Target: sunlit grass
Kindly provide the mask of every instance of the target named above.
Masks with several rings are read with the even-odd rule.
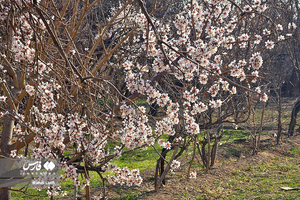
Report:
[[[287,191],[280,189],[283,187],[300,188],[300,173],[299,175],[300,167],[300,148],[289,150],[296,156],[292,157],[288,157],[274,158],[270,161],[258,164],[251,164],[248,166],[241,169],[233,169],[232,174],[230,176],[213,183],[216,192],[212,194],[208,192],[205,192],[197,196],[197,199],[299,199],[299,190],[293,190]]]

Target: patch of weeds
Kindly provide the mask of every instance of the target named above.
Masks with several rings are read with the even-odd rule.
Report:
[[[117,193],[120,193],[122,188],[120,187],[119,186],[116,190]]]
[[[290,151],[293,153],[300,153],[300,151],[296,149],[293,147],[291,147]]]
[[[125,196],[124,197],[111,199],[112,200],[137,200],[138,198],[133,194],[129,194]]]
[[[285,172],[289,171],[289,168],[291,167],[287,166],[280,166],[279,169],[280,171]]]
[[[238,157],[240,157],[241,153],[242,155],[242,150],[238,150],[233,148],[228,148],[227,151],[228,154]]]
[[[240,190],[243,191],[243,189],[239,187],[237,187],[236,190]]]
[[[233,174],[236,176],[240,176],[239,170],[233,170]]]
[[[257,167],[259,169],[265,169],[269,166],[268,165],[264,163],[260,163]]]
[[[215,182],[214,183],[214,184],[216,188],[220,187],[220,183],[221,182],[217,181]],[[198,189],[199,189],[199,188],[198,187]]]
[[[203,166],[197,162],[196,161],[195,159],[192,165],[192,168],[201,168]],[[190,161],[191,163],[191,160]]]
[[[139,193],[140,195],[140,191],[136,190],[129,190],[125,196],[117,198],[109,199],[112,200],[137,200],[138,198]]]
[[[246,171],[250,171],[254,168],[252,166],[248,166],[245,170]]]
[[[147,106],[148,104],[145,99],[138,99],[140,100],[136,100],[135,103],[139,106]]]
[[[50,198],[48,197],[40,197],[43,196],[47,196],[47,191],[48,190],[44,189],[40,191],[34,189],[28,188],[26,192],[26,194],[19,192],[11,192],[11,196],[13,200],[25,199],[38,200],[46,200]],[[11,189],[20,189],[20,187],[14,187]],[[38,196],[30,196],[25,194],[36,195]]]
[[[203,200],[207,198],[204,197],[199,195],[195,198],[198,200]]]
[[[292,159],[283,157],[269,162],[247,167],[242,174],[239,170],[233,170],[233,176],[227,180],[228,187],[226,188],[226,192],[228,195],[226,199],[299,199],[299,191],[284,191],[279,188],[282,187],[290,187],[295,188],[300,187],[299,174],[300,166],[299,164],[300,158],[294,158]],[[218,196],[215,198],[218,199]]]
[[[229,179],[228,185],[235,186],[237,184],[235,180],[233,179]]]
[[[242,130],[224,130],[223,138],[221,139],[225,142],[224,143],[228,142],[226,143],[231,143],[235,141],[235,140],[238,141],[245,139],[248,139],[250,135],[249,132]]]

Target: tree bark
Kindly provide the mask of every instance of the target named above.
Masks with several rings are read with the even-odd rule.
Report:
[[[9,157],[10,153],[8,148],[7,148],[11,141],[12,135],[13,134],[14,120],[10,118],[10,117],[6,115],[4,118],[3,123],[3,127],[1,137],[1,145],[0,143],[1,150],[1,154],[6,157]]]
[[[11,198],[11,194],[10,190],[7,190],[10,188],[2,188],[4,189],[0,189],[0,195],[2,200],[10,200]]]
[[[1,139],[0,148],[1,152],[0,155],[6,157],[10,157],[11,149],[8,147],[10,146],[13,134],[14,123],[14,119],[9,116],[10,115],[5,115],[3,121],[3,127],[1,135]],[[10,188],[2,188],[0,191],[0,199],[3,200],[10,200],[11,198],[11,194],[10,190],[7,190]],[[13,110],[13,109],[9,103],[7,105],[7,112],[8,110],[11,114]],[[18,89],[14,89],[11,91],[13,95],[16,95],[18,91]]]
[[[1,151],[1,155],[6,156],[4,157],[9,157],[10,153],[8,148],[7,148],[11,141],[13,130],[14,124],[14,120],[9,117],[10,116],[5,116],[4,119],[3,123],[3,127],[1,137],[1,145],[0,143]],[[0,199],[5,200],[10,200],[11,198],[11,194],[10,190],[7,190],[10,188],[4,188],[0,189]]]
[[[290,125],[289,123],[288,137],[293,136],[294,132],[294,127],[295,129],[297,115],[300,110],[300,99],[299,99],[294,106],[293,110],[292,111]]]
[[[277,144],[279,144],[281,137],[282,133],[282,129],[281,114],[281,90],[282,84],[280,84],[278,91],[278,95],[277,93],[278,99],[278,127],[277,140]]]

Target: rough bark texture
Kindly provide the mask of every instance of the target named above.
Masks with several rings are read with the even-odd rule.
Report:
[[[1,140],[0,147],[1,153],[0,155],[6,157],[10,157],[10,150],[9,146],[11,143],[13,132],[14,125],[14,121],[9,115],[5,115],[3,121],[3,128],[1,134]],[[10,190],[7,189],[9,188],[4,188],[0,189],[0,199],[3,200],[10,200],[11,198],[11,194]],[[13,110],[13,109],[8,103],[7,106],[7,112],[8,110],[11,114]],[[14,89],[10,92],[12,92],[12,95],[16,95],[18,91],[18,89]]]
[[[11,194],[10,190],[7,190],[10,188],[4,188],[0,190],[0,195],[2,200],[10,200],[11,198]]]
[[[7,148],[10,143],[12,136],[14,124],[14,120],[12,120],[9,116],[5,116],[3,122],[3,127],[1,137],[1,145],[0,143],[1,149],[1,154],[9,158],[10,152],[8,152],[8,148]]]
[[[288,136],[293,136],[294,132],[294,130],[296,123],[297,114],[300,110],[300,99],[298,99],[292,111],[291,118],[291,120],[289,126]]]
[[[10,117],[6,116],[5,118],[4,116],[3,127],[1,137],[1,145],[0,143],[1,150],[1,154],[7,157],[9,157],[10,153],[8,152],[8,148],[7,148],[10,143],[12,136],[14,124],[14,119],[13,121]],[[7,189],[9,188],[4,188],[0,189],[0,199],[3,200],[10,200],[11,198],[11,194],[10,190]]]

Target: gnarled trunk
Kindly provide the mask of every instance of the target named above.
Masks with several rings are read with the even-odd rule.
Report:
[[[2,132],[1,137],[1,142],[0,146],[1,150],[1,155],[6,156],[4,157],[9,157],[10,153],[8,148],[7,148],[10,143],[12,136],[14,124],[14,120],[9,117],[10,116],[5,116],[4,119]],[[6,200],[10,200],[11,198],[11,194],[10,190],[7,190],[10,188],[1,188],[0,191],[0,199]]]
[[[297,114],[300,110],[300,99],[298,100],[296,101],[298,102],[296,102],[292,111],[290,125],[289,123],[288,137],[291,136],[293,136],[294,132],[294,130],[296,123]]]
[[[0,148],[1,152],[0,155],[6,157],[10,157],[11,150],[9,147],[10,143],[11,144],[13,133],[14,123],[14,119],[8,115],[5,115],[3,121],[3,128],[1,134],[1,139]],[[4,187],[6,188],[0,188],[0,199],[6,200],[10,200],[11,198],[11,194],[9,188]],[[7,105],[7,112],[8,110],[11,114],[13,110],[13,109],[9,103]],[[13,95],[16,95],[18,91],[18,89],[14,89],[11,91]],[[13,162],[6,167],[7,168],[6,170],[11,167],[12,167]]]

